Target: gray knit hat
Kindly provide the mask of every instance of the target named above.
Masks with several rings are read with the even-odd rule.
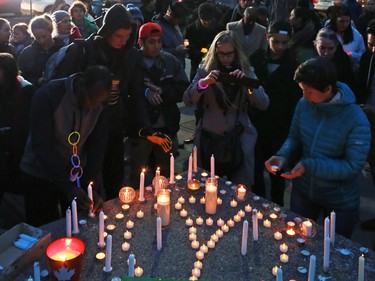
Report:
[[[58,10],[54,12],[51,16],[52,20],[56,23],[62,22],[61,21],[62,19],[67,16],[70,17],[69,13],[63,10]]]

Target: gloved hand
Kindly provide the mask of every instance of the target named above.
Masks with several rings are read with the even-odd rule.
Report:
[[[150,141],[160,146],[161,146],[165,153],[169,152],[172,148],[172,141],[169,136],[165,134],[151,129],[143,128],[141,130],[140,128],[139,135],[141,137],[145,137]]]
[[[67,195],[67,198],[69,202],[72,202],[74,198],[75,199],[77,203],[77,205],[79,209],[88,210],[92,204],[91,200],[89,198],[85,192],[85,191],[77,187],[75,185]]]

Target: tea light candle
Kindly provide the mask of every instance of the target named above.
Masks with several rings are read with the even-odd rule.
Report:
[[[182,206],[183,205],[179,202],[178,201],[175,205],[175,209],[177,210],[181,210]]]
[[[200,251],[204,252],[202,253],[207,253],[208,251],[208,247],[204,244],[200,247]]]
[[[199,278],[201,274],[200,269],[196,268],[195,267],[192,271],[192,276]]]
[[[208,248],[212,248],[211,249],[215,248],[215,243],[211,238],[207,243]]]
[[[134,226],[134,222],[132,220],[128,220],[126,224],[126,226],[128,229],[132,229]]]
[[[180,175],[176,175],[175,179],[177,180],[181,180],[182,178],[182,176]]]
[[[195,240],[191,242],[191,247],[194,249],[198,249],[200,245],[198,241],[196,240]]]
[[[279,248],[281,252],[286,253],[288,250],[288,246],[284,243],[282,243],[279,247]]]
[[[245,206],[245,211],[247,212],[251,212],[252,210],[252,208],[250,204],[249,204]]]
[[[112,224],[108,224],[110,225],[107,225],[106,230],[107,228],[107,231],[111,233],[113,231],[115,231],[113,230],[117,227],[116,226]]]
[[[272,269],[272,275],[277,276],[278,267],[276,266],[275,265]]]
[[[118,215],[117,213],[115,217],[116,219],[117,220],[121,220],[125,217],[124,216],[122,213],[118,213]]]
[[[124,242],[123,244],[122,242],[122,251],[128,251],[130,248],[130,244],[128,242]]]
[[[190,196],[189,199],[189,203],[193,204],[196,203],[196,198],[194,196]]]
[[[205,204],[205,197],[202,197],[200,200],[200,202],[201,204]]]
[[[238,215],[241,217],[244,217],[245,216],[245,212],[241,209],[238,211]]]
[[[292,229],[288,229],[286,232],[288,236],[292,236],[291,237],[295,235],[295,231]]]
[[[287,255],[284,253],[280,255],[280,261],[283,263],[288,263],[289,259],[288,255]]]
[[[216,234],[220,239],[223,235],[223,231],[221,229],[217,229],[215,233],[216,233]]]
[[[217,233],[215,233],[211,235],[211,240],[215,241],[213,242],[218,242],[219,238],[216,234]]]
[[[227,224],[224,224],[221,228],[222,231],[226,233],[229,231],[229,228]]]
[[[217,226],[222,227],[220,226],[224,225],[225,221],[224,223],[224,219],[223,221],[220,217],[217,221]]]
[[[143,218],[144,216],[144,212],[141,210],[139,210],[136,214],[137,218]]]
[[[222,203],[222,199],[218,197],[217,200],[217,205],[221,205]]]
[[[204,253],[203,252],[199,250],[199,251],[196,252],[196,257],[199,261],[200,260],[204,259]]]
[[[289,221],[288,220],[287,225],[289,228],[293,228],[295,225],[295,223],[291,221]]]
[[[202,269],[203,267],[203,266],[202,262],[198,260],[199,261],[194,262],[194,268]]]
[[[259,210],[257,213],[257,218],[261,220],[262,218],[263,220],[263,215]]]
[[[269,215],[269,216],[271,220],[275,220],[279,217],[274,213],[273,213]]]
[[[283,239],[282,238],[282,234],[278,231],[274,233],[274,239],[279,240]]]
[[[180,212],[180,216],[182,217],[186,217],[188,213],[187,212],[185,209],[182,209]]]
[[[192,226],[193,224],[193,220],[189,217],[186,221],[186,225],[188,226]]]
[[[143,269],[142,268],[138,266],[135,270],[134,273],[136,277],[141,277],[143,274]]]
[[[213,225],[213,221],[211,217],[210,217],[206,219],[206,225],[211,226]]]
[[[189,233],[193,233],[196,234],[197,230],[194,226],[191,226],[189,229]]]
[[[102,260],[105,258],[105,253],[101,252],[100,252],[96,254],[96,259],[101,261]]]
[[[227,224],[229,227],[233,227],[234,225],[234,221],[231,219],[230,218],[227,222]]]
[[[203,224],[203,220],[202,217],[198,217],[196,220],[196,224],[198,225],[202,225]]]
[[[233,198],[231,202],[230,203],[231,208],[232,207],[236,207],[237,205],[237,200],[236,202]]]
[[[124,234],[124,238],[128,240],[132,238],[132,233],[130,231],[126,230]]]
[[[128,204],[123,204],[122,207],[123,212],[124,211],[128,211],[130,207]]]
[[[196,240],[197,236],[195,233],[190,233],[189,236],[189,240],[192,241]]]
[[[104,220],[107,220],[108,218],[108,216],[104,214]]]
[[[182,204],[186,203],[185,202],[185,200],[182,196],[178,198],[178,202]]]
[[[233,218],[234,221],[236,222],[240,222],[241,220],[241,215],[240,217],[237,213]]]
[[[271,226],[271,222],[267,219],[266,218],[263,222],[264,227],[270,228]]]

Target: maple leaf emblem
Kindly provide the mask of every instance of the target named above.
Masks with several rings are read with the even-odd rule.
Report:
[[[69,270],[70,269],[64,266],[62,267],[56,271],[54,271],[54,276],[60,281],[69,281],[74,274],[75,273],[75,269]]]

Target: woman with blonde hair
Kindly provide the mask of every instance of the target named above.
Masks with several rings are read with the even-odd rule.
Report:
[[[246,184],[249,188],[253,183],[254,173],[254,147],[257,135],[256,131],[249,119],[247,112],[248,105],[264,111],[268,107],[269,101],[268,97],[265,93],[263,87],[258,85],[255,74],[242,50],[241,44],[233,31],[222,31],[216,35],[191,84],[184,94],[184,101],[187,106],[197,105],[202,114],[195,133],[195,143],[198,148],[198,158],[200,166],[205,169],[210,169],[210,157],[214,153],[216,174],[222,176],[226,175],[233,182]]]

